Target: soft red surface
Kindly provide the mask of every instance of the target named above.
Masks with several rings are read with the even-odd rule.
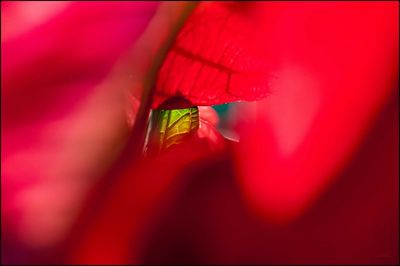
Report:
[[[22,263],[30,263],[29,258],[22,250],[47,248],[66,236],[88,187],[92,185],[98,170],[102,168],[103,163],[112,159],[112,152],[120,137],[125,122],[123,101],[119,99],[119,87],[107,87],[101,86],[120,57],[131,48],[142,33],[158,7],[157,2],[40,2],[2,2],[1,7],[1,186],[2,233],[2,252],[5,247],[7,258]],[[13,254],[13,241],[16,246],[17,254]],[[8,241],[3,245],[3,238]]]
[[[237,182],[237,176],[231,155],[227,155],[219,160],[205,162],[191,167],[193,175],[187,175],[188,181],[173,203],[164,211],[165,215],[159,220],[157,229],[152,231],[152,237],[143,255],[144,263],[153,264],[238,264],[287,265],[295,264],[312,265],[330,264],[395,265],[399,263],[399,216],[398,141],[399,128],[398,121],[398,93],[391,98],[363,141],[361,146],[351,158],[344,169],[335,175],[335,180],[302,215],[290,223],[278,224],[272,219],[261,219],[254,214],[244,202],[241,187]]]
[[[105,202],[95,216],[91,218],[91,226],[87,226],[82,235],[75,239],[76,243],[72,248],[73,253],[70,262],[82,264],[91,263],[121,264],[132,263],[140,263],[142,249],[147,241],[148,235],[162,210],[175,195],[186,181],[185,174],[191,175],[190,166],[205,160],[213,159],[219,156],[211,153],[206,141],[195,137],[181,146],[159,156],[142,159],[132,163],[114,183],[111,192],[104,196]],[[189,167],[189,172],[182,172]]]
[[[16,23],[2,33],[2,231],[7,233],[2,240],[2,255],[6,252],[8,261],[27,263],[57,262],[100,263],[257,263],[261,264],[344,263],[398,264],[398,100],[389,100],[391,95],[397,98],[398,74],[398,2],[205,2],[200,5],[181,32],[162,66],[156,86],[157,92],[153,107],[157,107],[171,97],[184,98],[193,104],[205,105],[240,100],[256,100],[269,93],[269,98],[254,104],[237,107],[235,117],[241,143],[220,145],[220,135],[214,129],[215,118],[211,112],[199,136],[212,136],[218,145],[196,138],[159,157],[135,160],[119,175],[114,176],[101,199],[86,206],[91,211],[79,221],[81,230],[71,232],[71,245],[63,250],[69,259],[52,252],[51,243],[68,233],[65,227],[58,227],[79,208],[86,190],[81,178],[95,176],[96,170],[107,165],[96,147],[114,147],[116,142],[109,139],[116,132],[112,122],[122,117],[106,115],[120,105],[111,108],[106,96],[96,98],[89,114],[80,110],[98,91],[98,86],[118,57],[137,39],[154,12],[157,3],[91,3],[79,2],[65,8],[46,9],[28,29],[25,22]],[[2,3],[2,22],[11,6]],[[48,23],[39,22],[48,15]]]
[[[271,95],[266,100],[239,109],[238,115],[242,118],[238,125],[241,140],[237,156],[242,188],[252,207],[268,219],[289,220],[301,214],[334,180],[338,171],[346,164],[376,115],[398,84],[398,71],[399,5],[395,2],[334,2],[300,3],[271,2],[260,4],[256,12],[265,33],[257,40],[262,44],[272,63],[277,77],[271,83]]]
[[[343,170],[335,175],[336,179],[306,212],[290,223],[277,223],[273,216],[263,220],[255,215],[243,199],[242,189],[237,180],[240,176],[236,169],[233,153],[239,144],[226,143],[224,153],[214,154],[203,142],[193,139],[185,143],[172,152],[164,154],[157,158],[149,158],[134,165],[121,177],[110,194],[108,194],[99,214],[83,234],[84,240],[75,246],[78,252],[74,253],[73,262],[86,263],[196,264],[381,264],[396,264],[398,260],[398,95],[394,94],[378,117],[362,144]]]
[[[269,93],[267,100],[238,109],[241,144],[237,154],[244,192],[261,211],[275,219],[289,219],[299,213],[333,180],[334,174],[347,160],[376,113],[395,87],[398,67],[398,2],[388,2],[204,2],[199,5],[183,27],[160,70],[156,87],[156,97],[152,107],[158,107],[163,101],[172,97],[182,97],[194,105],[210,105],[239,100],[255,100],[263,98]]]

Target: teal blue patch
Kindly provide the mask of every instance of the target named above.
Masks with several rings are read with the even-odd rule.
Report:
[[[226,114],[230,106],[230,104],[221,104],[223,105],[218,105],[212,106],[217,112],[220,118],[223,118]]]

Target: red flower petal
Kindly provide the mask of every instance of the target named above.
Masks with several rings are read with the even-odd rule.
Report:
[[[204,140],[192,136],[192,138],[171,150],[162,153],[156,157],[144,158],[135,162],[119,176],[112,177],[116,180],[109,194],[105,195],[103,203],[99,212],[91,218],[90,226],[85,228],[82,235],[74,238],[73,250],[70,262],[81,264],[94,264],[98,263],[115,264],[140,263],[141,256],[140,252],[145,244],[147,235],[163,209],[174,197],[186,179],[181,177],[184,169],[190,170],[192,165],[203,160],[213,159],[219,155],[211,152]]]
[[[261,34],[259,28],[248,22],[247,18],[235,10],[230,9],[231,4],[222,2],[203,2],[198,5],[183,27],[168,54],[159,73],[156,88],[156,95],[152,107],[157,109],[165,101],[173,97],[180,97],[188,101],[190,105],[212,105],[241,100],[253,100],[262,99],[268,91],[268,84],[271,73],[267,62],[260,56],[257,37]],[[186,107],[184,102],[177,102],[175,107]]]
[[[297,217],[322,193],[333,180],[336,172],[340,171],[363,138],[368,127],[374,120],[375,116],[395,87],[398,67],[398,24],[399,14],[397,2],[372,2],[296,3],[273,2],[260,4],[258,11],[264,34],[258,39],[271,54],[271,61],[278,76],[271,85],[273,90],[270,98],[240,110],[241,118],[241,140],[237,154],[242,176],[241,181],[243,190],[254,207],[269,219],[285,220]]]
[[[52,245],[64,236],[76,212],[85,190],[94,180],[103,163],[109,162],[127,130],[121,90],[112,84],[104,84],[111,70],[121,55],[129,50],[143,31],[158,6],[158,3],[141,3],[115,2],[101,3],[75,2],[62,5],[51,2],[18,2],[2,3],[1,16],[2,24],[1,60],[2,72],[1,88],[2,160],[2,216],[7,224],[7,233],[14,234],[14,239],[21,240],[27,247]]]

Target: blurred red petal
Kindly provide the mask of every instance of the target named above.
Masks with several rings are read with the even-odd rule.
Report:
[[[134,163],[119,176],[115,176],[116,183],[114,183],[110,193],[103,196],[104,203],[98,213],[91,218],[90,227],[86,227],[81,236],[74,238],[75,244],[72,251],[71,258],[71,263],[86,264],[100,263],[113,264],[140,263],[141,251],[146,242],[147,236],[159,216],[186,180],[181,176],[190,173],[192,166],[200,161],[206,160],[212,160],[220,155],[211,153],[204,141],[194,137],[169,151],[165,152],[156,157],[144,158]]]
[[[314,201],[334,180],[335,175],[347,162],[364,137],[366,131],[387,99],[393,91],[398,81],[398,40],[399,34],[398,21],[399,17],[398,2],[329,2],[297,3],[272,2],[260,4],[258,10],[260,26],[264,28],[264,34],[257,40],[263,44],[277,77],[271,83],[271,96],[266,100],[241,108],[238,113],[241,117],[239,127],[241,141],[236,154],[241,172],[241,183],[244,192],[253,207],[269,220],[287,221],[303,213]]]
[[[398,162],[399,150],[399,125],[398,121],[399,109],[398,93],[395,93],[388,103],[359,149],[343,171],[336,175],[336,180],[302,216],[288,224],[276,224],[273,219],[262,219],[251,212],[243,200],[243,192],[237,182],[236,166],[229,145],[225,156],[218,160],[210,160],[193,165],[193,170],[185,176],[186,182],[172,203],[164,210],[165,214],[157,219],[157,226],[153,228],[143,252],[143,264],[157,265],[161,264],[176,265],[184,264],[221,265],[333,265],[397,265],[399,261],[399,166]]]
[[[2,216],[8,228],[7,232],[29,247],[45,247],[53,244],[62,238],[76,213],[86,189],[113,158],[127,130],[122,90],[106,83],[110,73],[120,56],[129,50],[143,31],[158,6],[158,2],[105,2],[101,3],[83,2],[62,3],[26,2],[2,3],[1,15],[2,24],[1,56],[2,78],[1,82],[2,166]]]

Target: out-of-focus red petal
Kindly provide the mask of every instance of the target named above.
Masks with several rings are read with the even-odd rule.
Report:
[[[7,234],[15,234],[12,239],[23,242],[27,247],[46,247],[53,244],[63,237],[76,214],[83,196],[88,187],[115,155],[127,131],[122,88],[105,83],[118,58],[129,50],[144,30],[158,6],[158,2],[104,2],[100,3],[84,2],[74,2],[65,4],[44,2],[18,2],[2,3],[1,16],[2,24],[1,55],[1,118],[2,132],[1,136],[2,176],[2,215]],[[25,259],[21,255],[18,259]]]
[[[184,264],[247,265],[397,265],[399,261],[399,163],[399,137],[399,105],[398,94],[394,94],[388,103],[359,149],[344,170],[337,174],[337,179],[299,219],[286,224],[275,224],[272,219],[261,219],[248,209],[248,205],[244,204],[242,191],[237,182],[237,174],[229,145],[227,145],[226,156],[219,160],[212,160],[198,163],[190,174],[185,175],[186,183],[173,202],[165,211],[165,215],[160,217],[143,252],[144,264],[157,265],[161,264],[176,265]]]
[[[185,182],[184,176],[191,174],[191,166],[202,161],[216,158],[220,155],[211,152],[205,141],[196,137],[192,137],[180,145],[155,157],[144,158],[135,162],[119,176],[115,176],[116,182],[111,189],[110,193],[104,196],[104,203],[96,215],[92,217],[90,224],[80,237],[74,238],[73,252],[70,259],[72,263],[87,264],[115,264],[140,263],[141,251],[147,242],[148,234],[159,216],[164,213],[163,210]]]
[[[376,114],[396,87],[398,65],[399,11],[399,2],[317,2],[303,3],[268,2],[260,4],[257,10],[264,33],[257,41],[262,43],[276,73],[276,77],[271,84],[271,96],[266,100],[240,108],[238,113],[241,117],[239,127],[241,141],[237,153],[243,191],[253,207],[268,219],[285,220],[297,217],[332,183],[336,173],[340,171],[363,138],[366,130],[375,118]]]

